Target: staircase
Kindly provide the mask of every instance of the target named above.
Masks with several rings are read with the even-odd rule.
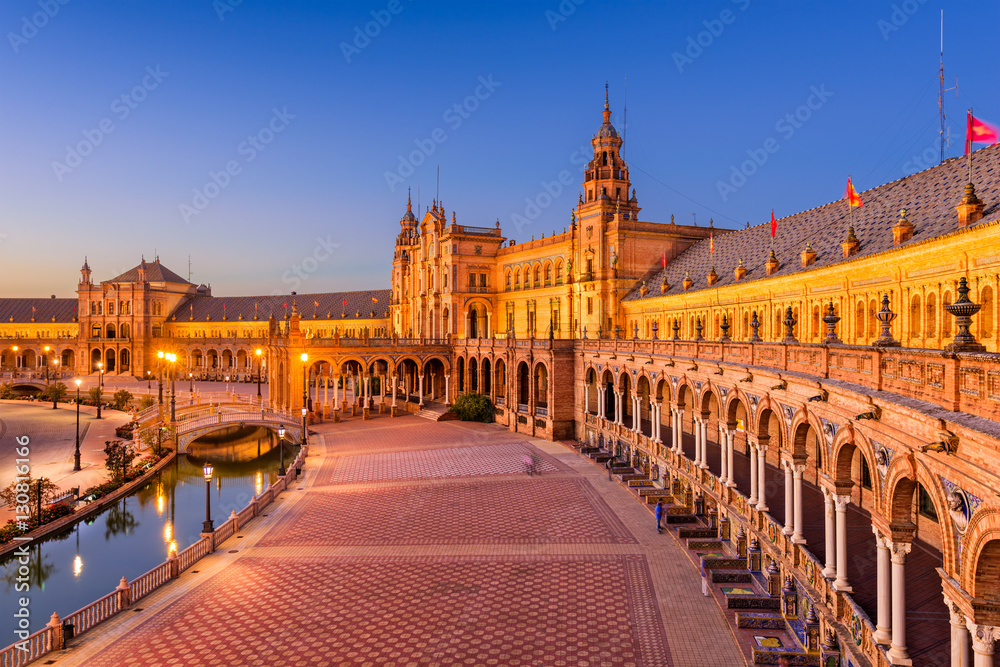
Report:
[[[433,401],[429,401],[424,404],[422,409],[416,413],[416,416],[433,421],[442,421],[445,415],[448,414],[448,408],[442,403]]]

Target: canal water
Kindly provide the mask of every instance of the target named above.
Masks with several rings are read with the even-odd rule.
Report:
[[[10,619],[19,606],[18,598],[29,598],[31,632],[40,630],[47,624],[53,611],[63,617],[95,601],[113,590],[122,577],[132,580],[164,561],[173,541],[179,552],[198,540],[206,513],[206,486],[202,465],[210,459],[214,467],[210,490],[212,516],[216,527],[228,518],[232,510],[239,511],[277,479],[280,455],[273,434],[265,429],[231,429],[228,438],[215,436],[211,442],[196,442],[191,454],[182,454],[146,485],[101,512],[30,548],[27,583],[28,591],[19,591],[19,564],[16,557],[7,556],[0,564],[0,617]],[[294,460],[297,450],[286,442],[284,455],[286,468]],[[17,640],[12,634],[0,637],[0,646],[5,646]]]

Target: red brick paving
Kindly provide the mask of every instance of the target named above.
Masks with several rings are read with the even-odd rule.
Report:
[[[278,525],[260,541],[259,546],[309,546],[454,544],[603,544],[608,543],[633,544],[637,542],[586,479],[562,478],[543,481],[525,476],[524,480],[461,482],[428,486],[398,486],[339,492],[314,491],[309,497],[307,506],[298,520]]]

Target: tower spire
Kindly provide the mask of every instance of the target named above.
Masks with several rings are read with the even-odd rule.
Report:
[[[608,82],[606,82],[605,101],[603,113],[604,122],[609,124],[610,120],[609,95],[608,90]]]

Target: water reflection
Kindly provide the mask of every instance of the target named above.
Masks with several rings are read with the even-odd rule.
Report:
[[[182,550],[198,540],[205,514],[205,484],[201,468],[207,459],[215,465],[212,511],[216,526],[225,521],[233,510],[239,511],[277,478],[279,453],[266,431],[255,435],[241,434],[241,441],[250,438],[252,454],[256,455],[258,435],[261,443],[261,456],[247,459],[225,443],[217,443],[221,460],[215,459],[210,448],[201,443],[195,454],[181,456],[144,487],[95,516],[75,524],[58,535],[30,548],[25,574],[19,574],[16,556],[9,556],[0,563],[0,576],[7,594],[0,598],[0,616],[16,612],[17,597],[23,596],[31,599],[31,631],[42,629],[54,610],[63,616],[76,611],[112,591],[122,576],[132,580],[163,562],[171,552]],[[294,459],[296,449],[286,444],[286,462]],[[19,576],[28,585],[28,591],[15,591]],[[235,450],[246,451],[246,442],[240,442]]]

